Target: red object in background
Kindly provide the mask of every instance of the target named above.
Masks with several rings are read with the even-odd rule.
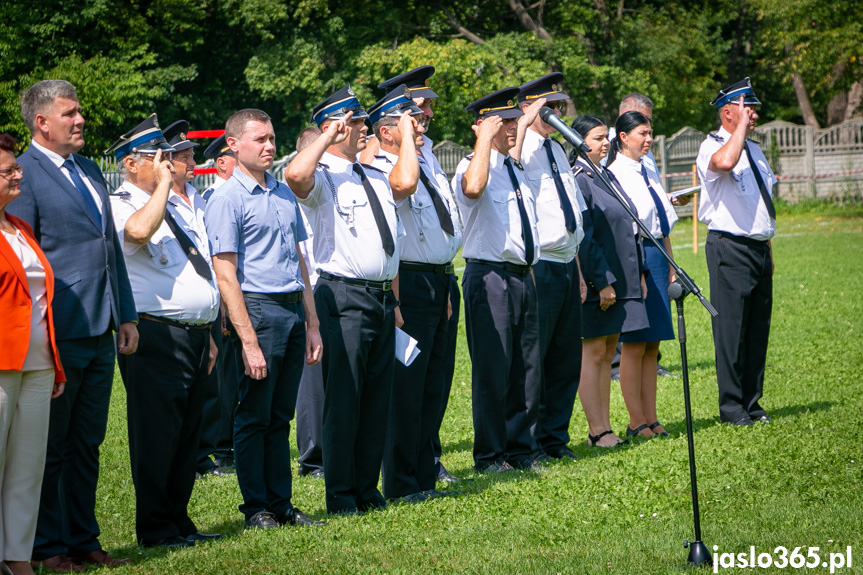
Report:
[[[224,128],[219,130],[199,130],[189,131],[186,135],[188,139],[215,138],[222,136],[225,132]]]
[[[189,131],[186,135],[188,139],[218,138],[224,134],[226,130],[220,129],[222,130],[201,130]],[[193,171],[195,175],[200,175],[215,174],[218,172],[214,166],[209,168],[197,168]]]
[[[208,168],[195,168],[194,170],[194,174],[197,175],[216,174],[218,170],[214,167],[210,167]]]

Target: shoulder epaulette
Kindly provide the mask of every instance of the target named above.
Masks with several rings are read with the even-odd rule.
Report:
[[[573,169],[573,175],[576,176],[580,173],[584,171],[584,166],[580,165],[576,165]]]
[[[118,189],[108,194],[110,196],[122,198],[125,197],[130,197],[131,193],[125,190],[119,189],[118,187]]]
[[[380,169],[369,164],[361,163],[360,161],[360,163],[364,168],[368,168],[369,169],[374,170],[386,176],[386,172]]]
[[[709,133],[708,136],[721,143],[723,143],[725,139],[717,134]]]
[[[465,159],[472,160],[474,154],[473,152],[465,156]]]
[[[321,162],[318,162],[317,165],[318,168],[320,168],[328,170],[330,169],[328,165]]]

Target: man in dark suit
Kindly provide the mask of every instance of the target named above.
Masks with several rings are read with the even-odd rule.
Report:
[[[65,393],[52,401],[47,456],[33,557],[34,564],[53,571],[84,571],[83,563],[114,565],[127,560],[112,559],[101,547],[95,512],[95,498],[99,467],[99,447],[105,436],[115,359],[113,332],[117,331],[117,350],[128,355],[138,348],[137,315],[121,247],[115,229],[105,182],[96,163],[75,154],[84,145],[83,132],[84,121],[74,85],[61,80],[46,80],[33,85],[21,98],[22,115],[33,136],[30,148],[18,159],[26,174],[21,186],[21,196],[10,212],[28,221],[52,266],[56,278],[53,308],[58,349],[68,379]]]

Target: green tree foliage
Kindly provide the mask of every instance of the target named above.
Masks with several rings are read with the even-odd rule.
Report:
[[[470,101],[495,89],[516,85],[554,70],[563,72],[573,104],[568,113],[592,113],[614,122],[620,97],[637,90],[656,102],[654,130],[669,135],[687,124],[703,130],[714,128],[715,112],[707,105],[718,87],[748,74],[765,101],[761,120],[779,118],[800,121],[801,114],[793,80],[798,75],[821,123],[853,113],[861,78],[861,11],[852,3],[826,3],[814,0],[792,3],[775,0],[617,0],[445,0],[438,2],[371,0],[41,0],[34,3],[12,0],[0,4],[0,19],[11,24],[0,29],[0,129],[28,138],[18,112],[18,95],[36,80],[61,77],[77,84],[88,122],[86,154],[97,154],[123,132],[154,110],[164,125],[183,117],[196,129],[219,128],[233,111],[245,107],[261,107],[273,116],[281,152],[289,151],[317,101],[349,82],[367,107],[380,97],[375,85],[385,78],[425,63],[437,67],[432,86],[440,96],[430,134],[433,139],[472,143],[471,116],[463,109]]]

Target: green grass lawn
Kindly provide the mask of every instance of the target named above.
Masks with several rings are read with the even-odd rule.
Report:
[[[132,556],[134,564],[116,569],[122,573],[606,573],[663,574],[684,571],[687,554],[682,541],[694,538],[693,529],[681,378],[661,378],[658,413],[672,437],[639,442],[626,449],[607,451],[586,447],[587,426],[578,400],[571,426],[572,446],[580,460],[554,464],[547,473],[517,472],[501,477],[476,477],[476,482],[460,485],[461,496],[412,505],[400,504],[357,518],[339,518],[318,529],[286,528],[269,532],[245,531],[237,506],[241,500],[235,477],[208,478],[196,484],[190,513],[202,531],[223,533],[222,541],[179,551],[145,550],[134,545],[134,498],[126,435],[124,389],[117,373],[108,432],[103,448],[98,507],[103,545],[116,556]],[[703,538],[712,553],[715,544],[721,552],[772,552],[776,547],[818,547],[821,555],[854,547],[853,568],[842,573],[863,573],[863,385],[863,206],[781,207],[773,248],[775,257],[774,312],[763,404],[776,423],[736,429],[719,424],[709,316],[693,297],[687,299],[687,329]],[[445,465],[456,475],[472,476],[470,394],[470,362],[462,333],[449,411],[442,432]],[[690,219],[680,221],[672,237],[677,259],[710,297],[703,245],[706,230],[701,226],[699,253],[693,255]],[[294,504],[317,519],[325,516],[323,480],[301,478],[294,481]],[[628,420],[618,386],[612,386],[611,416],[616,431],[622,435]],[[663,362],[672,371],[681,372],[677,341],[662,344]],[[744,573],[750,569],[719,569],[729,573]],[[829,569],[818,566],[812,573],[828,573]]]

